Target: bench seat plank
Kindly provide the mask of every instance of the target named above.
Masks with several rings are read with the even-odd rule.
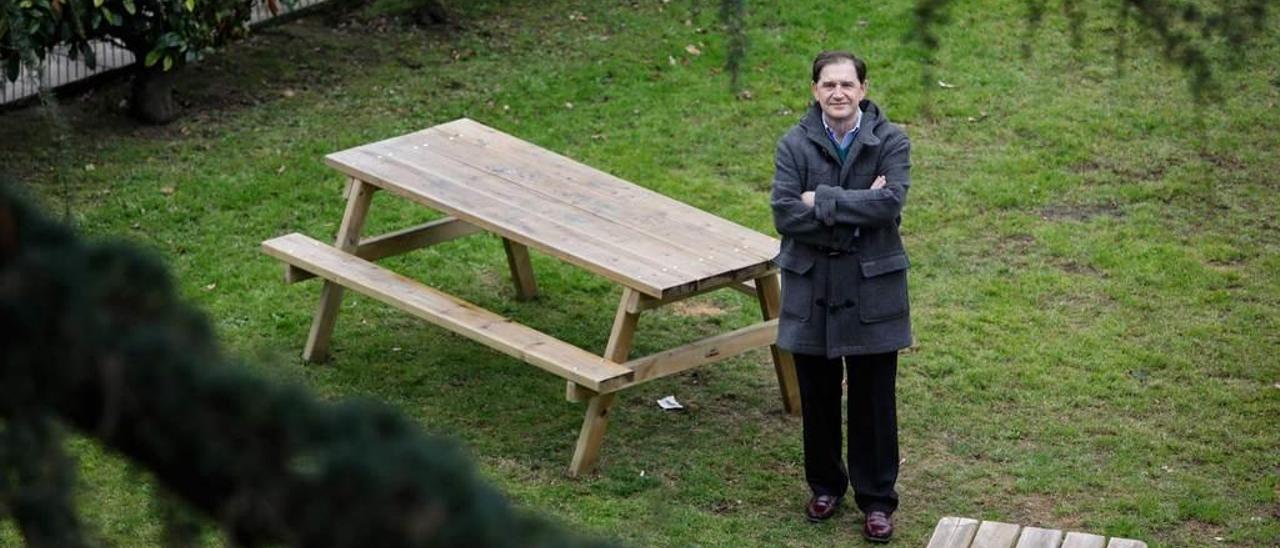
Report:
[[[993,521],[983,521],[980,526],[971,545],[974,548],[1013,548],[1021,529],[1020,525]]]
[[[1142,541],[1132,539],[1120,538],[1111,538],[1107,545],[1107,548],[1147,548],[1148,545]]]
[[[1106,543],[1106,537],[1092,534],[1077,532],[1068,532],[1062,544],[1061,548],[1104,548]]]
[[[1015,548],[1059,548],[1063,538],[1063,532],[1060,530],[1032,527],[1025,527]]]
[[[372,263],[303,235],[295,233],[265,241],[262,245],[264,252],[287,263],[401,309],[426,320],[598,392],[608,392],[628,382],[634,374],[631,370],[562,341],[380,267]]]
[[[926,548],[968,548],[975,535],[979,525],[979,521],[971,518],[953,517],[944,517],[937,524],[929,542]]]

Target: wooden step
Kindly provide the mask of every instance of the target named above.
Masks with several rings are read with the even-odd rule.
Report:
[[[263,242],[262,248],[265,253],[298,268],[403,310],[430,322],[598,392],[610,392],[630,381],[633,375],[631,370],[560,340],[378,266],[370,262],[298,233],[293,233]]]
[[[1031,527],[1024,527],[1014,524],[959,517],[943,517],[937,524],[927,548],[1103,548],[1105,543],[1105,548],[1146,548],[1146,543],[1134,539],[1116,538],[1107,539],[1099,535],[1075,532],[1064,533],[1060,530]]]

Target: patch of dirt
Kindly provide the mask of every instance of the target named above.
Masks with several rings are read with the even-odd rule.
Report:
[[[1123,216],[1123,212],[1117,205],[1111,204],[1052,204],[1040,209],[1041,219],[1055,221],[1061,220],[1086,221],[1100,216],[1117,217]]]
[[[199,134],[208,121],[239,109],[284,101],[303,93],[324,90],[350,80],[370,67],[386,63],[389,57],[421,63],[406,52],[421,50],[423,41],[431,41],[431,31],[406,29],[398,33],[376,34],[364,28],[334,28],[325,24],[323,17],[312,15],[277,25],[257,29],[248,36],[180,69],[175,78],[174,97],[182,110],[178,119],[168,125],[152,126],[140,124],[127,115],[127,106],[131,76],[127,70],[110,73],[94,81],[59,92],[57,111],[73,134],[95,138],[121,136],[160,140],[178,139]],[[4,113],[6,120],[17,120],[16,128],[26,124],[46,124],[44,111],[36,104]]]
[[[1026,234],[1016,234],[1004,238],[998,242],[997,246],[999,251],[1003,253],[1014,253],[1021,254],[1029,250],[1035,245],[1036,241],[1033,236]]]
[[[1222,542],[1215,539],[1225,537],[1223,526],[1213,524],[1194,519],[1189,519],[1182,522],[1179,527],[1186,537],[1192,539],[1197,545],[1206,546]]]
[[[1036,493],[1028,493],[1015,499],[1018,507],[1015,512],[1021,525],[1035,526],[1066,531],[1071,530],[1082,530],[1083,520],[1077,515],[1059,515],[1054,512],[1060,501],[1059,497],[1053,495]]]
[[[1105,273],[1088,264],[1082,264],[1069,259],[1060,259],[1052,262],[1055,266],[1064,271],[1073,274],[1102,277],[1106,277]]]
[[[711,505],[711,511],[716,514],[730,514],[735,512],[743,505],[743,501],[735,499],[735,500],[722,499],[722,500],[717,501]]]
[[[1216,167],[1225,171],[1236,171],[1245,169],[1247,165],[1237,157],[1205,149],[1200,149],[1198,154],[1202,160]]]
[[[1062,327],[1071,326],[1083,328],[1095,323],[1100,316],[1111,313],[1114,309],[1115,303],[1111,297],[1100,293],[1087,291],[1044,295],[1039,300],[1039,306],[1042,310],[1054,312],[1059,321],[1064,322]]]
[[[670,304],[668,307],[674,314],[685,317],[712,317],[722,315],[727,311],[708,299],[700,298],[692,298]]]
[[[1139,165],[1119,159],[1102,157],[1089,160],[1072,166],[1068,168],[1070,172],[1081,175],[1089,183],[1100,183],[1104,180],[1114,178],[1129,181],[1153,181],[1161,179],[1169,168],[1179,165],[1184,161],[1179,157],[1174,156],[1166,158],[1150,158],[1147,165]]]

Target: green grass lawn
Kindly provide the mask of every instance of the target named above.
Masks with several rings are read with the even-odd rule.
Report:
[[[576,481],[563,476],[584,408],[564,401],[561,380],[359,295],[344,300],[330,365],[305,365],[298,359],[319,289],[315,281],[288,287],[258,242],[291,231],[331,239],[343,210],[341,176],[321,164],[324,154],[465,116],[771,235],[768,197],[775,141],[806,108],[808,64],[820,48],[852,48],[869,60],[870,96],[907,129],[914,143],[914,184],[902,225],[911,258],[916,343],[900,360],[899,401],[902,455],[898,545],[923,546],[939,517],[955,515],[1145,539],[1153,546],[1275,546],[1280,536],[1280,122],[1280,36],[1273,32],[1219,73],[1220,99],[1195,100],[1183,73],[1132,41],[1130,57],[1118,63],[1111,52],[1109,10],[1088,20],[1083,48],[1071,49],[1064,23],[1051,15],[1037,35],[1026,33],[1021,0],[975,0],[952,12],[930,83],[922,84],[921,49],[903,41],[911,21],[910,3],[749,2],[749,48],[742,77],[749,99],[730,92],[715,1],[484,2],[458,11],[461,28],[430,31],[371,16],[334,26],[318,15],[267,29],[183,72],[179,86],[189,115],[166,128],[135,127],[117,108],[128,86],[113,84],[46,111],[37,107],[0,114],[0,169],[27,183],[53,212],[69,211],[86,234],[136,241],[168,259],[186,296],[207,310],[227,346],[273,377],[304,384],[326,398],[373,397],[466,444],[485,474],[517,501],[578,528],[645,546],[799,546],[859,543],[854,510],[819,526],[805,522],[799,420],[782,414],[770,360],[760,351],[620,394],[597,475]],[[499,238],[478,235],[386,261],[386,265],[588,349],[602,351],[620,290],[606,280],[535,253],[541,298],[515,303]],[[80,511],[97,535],[117,546],[154,544],[159,531],[145,475],[78,438]],[[635,355],[746,324],[759,316],[754,301],[726,290],[642,318]],[[424,221],[432,214],[380,193],[366,232],[382,232]],[[664,414],[653,401],[672,393],[689,408]],[[8,522],[0,526],[0,546],[18,542]]]

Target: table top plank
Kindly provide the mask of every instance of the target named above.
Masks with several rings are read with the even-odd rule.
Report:
[[[661,296],[665,288],[679,285],[681,279],[653,267],[654,263],[624,250],[602,248],[591,238],[583,239],[573,231],[547,224],[542,219],[509,215],[509,209],[487,196],[448,179],[366,150],[354,149],[329,157],[341,162],[344,171],[388,191],[438,210],[530,247],[540,250],[652,296]]]
[[[496,176],[462,161],[439,153],[438,146],[415,150],[404,141],[369,148],[373,152],[389,155],[420,170],[434,173],[447,179],[464,183],[468,190],[481,193],[506,207],[508,215],[536,219],[554,230],[571,230],[577,237],[574,241],[589,239],[605,248],[615,248],[615,252],[633,254],[651,263],[654,268],[688,272],[694,278],[712,276],[719,272],[748,265],[759,261],[747,261],[740,257],[731,262],[710,262],[697,251],[672,244],[646,232],[633,230],[599,214],[563,201],[557,196],[534,189],[523,188],[500,176]]]
[[[345,173],[564,260],[655,297],[674,294],[730,277],[748,276],[767,269],[779,246],[775,239],[469,120],[462,119],[418,132],[334,153],[325,162]]]
[[[768,259],[776,255],[778,244],[775,239],[666,196],[470,120],[462,119],[432,127],[424,133],[425,141],[475,165],[534,188],[542,188],[597,211],[609,218],[647,232],[662,235],[676,244],[704,250],[708,243]]]
[[[552,212],[605,237],[617,237],[640,249],[649,248],[666,251],[673,256],[664,260],[664,266],[685,270],[690,280],[760,262],[762,258],[750,253],[741,253],[742,245],[718,241],[701,228],[681,228],[679,219],[661,208],[648,204],[629,203],[614,196],[585,191],[583,185],[570,183],[548,184],[542,166],[523,165],[512,155],[495,151],[473,151],[458,147],[459,139],[450,139],[432,130],[417,151],[428,150],[470,167],[496,180],[493,187],[504,195],[515,194],[517,201],[530,209]],[[689,242],[688,232],[704,235],[704,240],[695,245]],[[409,144],[401,142],[399,148],[407,148]]]

